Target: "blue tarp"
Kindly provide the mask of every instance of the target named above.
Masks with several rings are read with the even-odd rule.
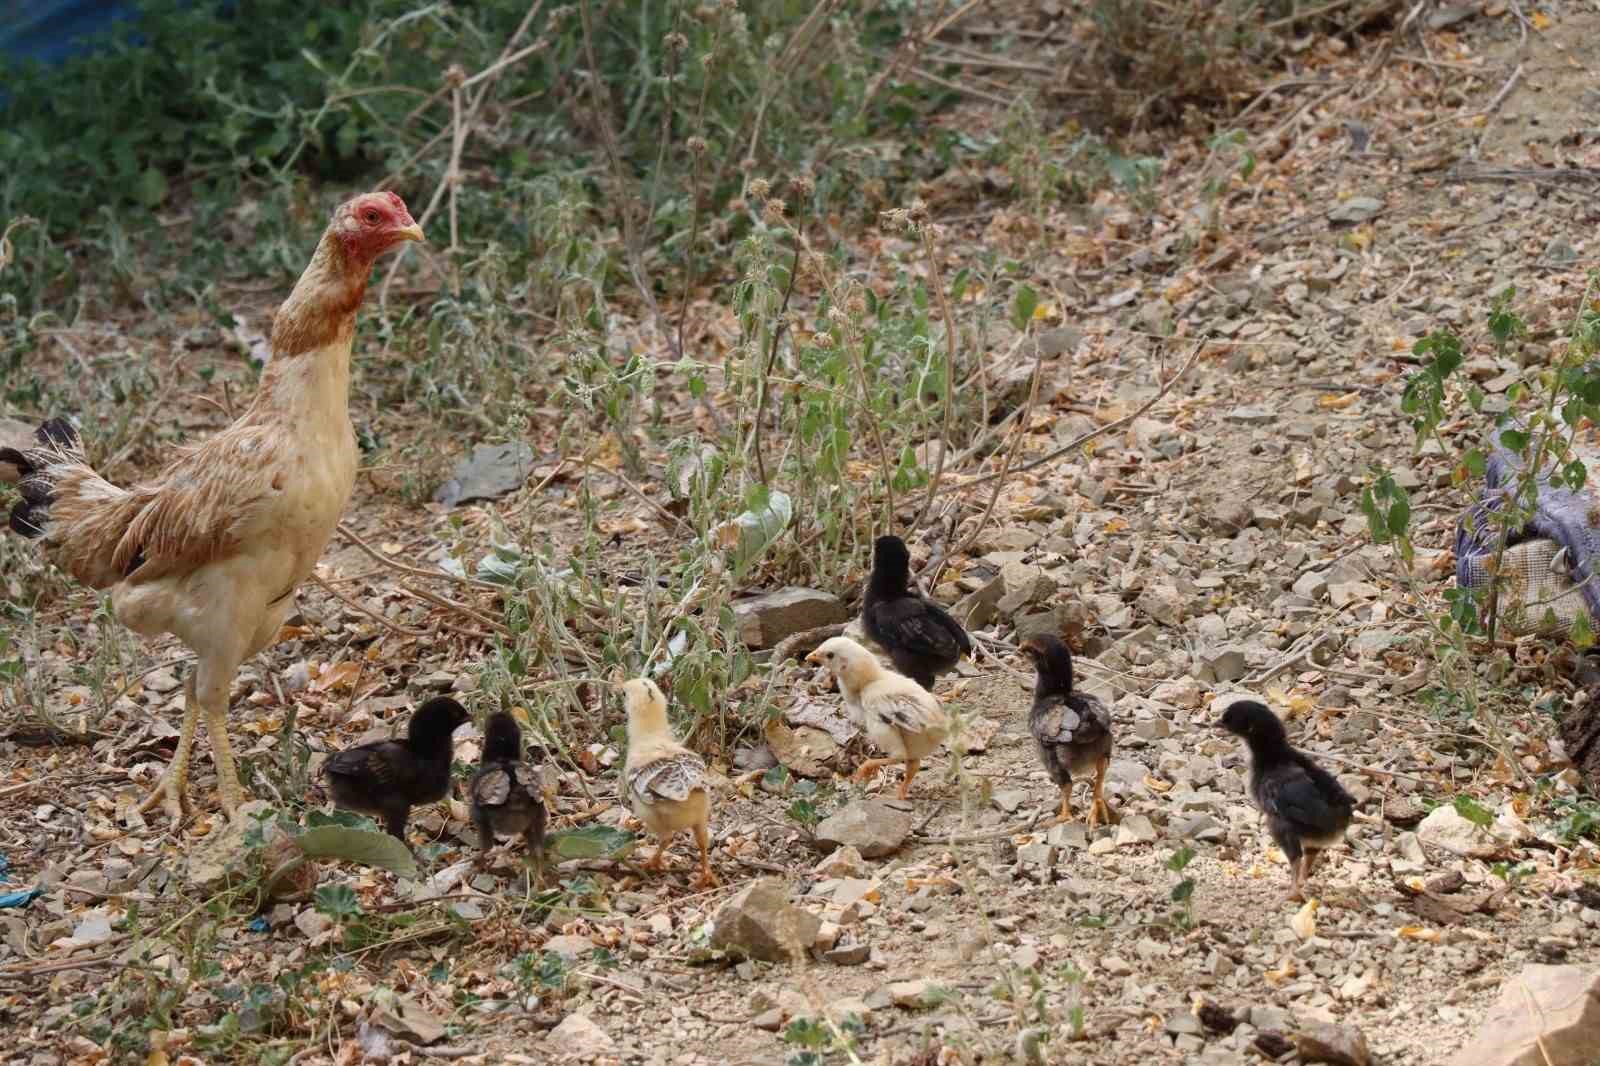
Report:
[[[105,30],[117,21],[130,17],[136,13],[137,5],[131,0],[0,0],[0,60],[35,60],[52,63],[90,49],[85,40]]]

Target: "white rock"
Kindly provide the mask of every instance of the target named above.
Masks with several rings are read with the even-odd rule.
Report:
[[[546,1035],[544,1042],[545,1048],[553,1055],[570,1059],[591,1062],[599,1056],[615,1054],[615,1044],[611,1037],[586,1015],[574,1013],[569,1015],[557,1026]]]

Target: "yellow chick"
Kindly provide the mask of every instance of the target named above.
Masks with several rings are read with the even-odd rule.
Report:
[[[702,889],[718,884],[709,864],[710,788],[703,759],[675,741],[671,731],[665,696],[652,680],[637,677],[622,684],[627,714],[628,750],[623,772],[624,791],[634,814],[660,841],[655,855],[645,864],[647,869],[661,871],[670,841],[681,829],[692,829],[701,854],[700,874],[694,885]]]
[[[857,642],[844,636],[827,640],[807,657],[807,661],[825,666],[837,678],[851,716],[890,758],[866,760],[852,777],[859,782],[893,761],[905,763],[906,771],[897,795],[904,800],[923,758],[936,749],[950,731],[949,718],[935,697],[914,680],[886,670],[874,655]]]

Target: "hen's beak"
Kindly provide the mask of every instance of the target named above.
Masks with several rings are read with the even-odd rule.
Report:
[[[410,226],[398,229],[395,232],[398,237],[402,239],[418,242],[425,242],[425,235],[420,225],[414,222]]]
[[[818,656],[818,652],[814,651],[805,657],[806,662],[814,664],[820,664],[821,660]]]

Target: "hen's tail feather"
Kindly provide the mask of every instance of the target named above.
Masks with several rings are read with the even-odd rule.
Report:
[[[23,537],[41,538],[51,561],[91,588],[109,588],[132,571],[116,565],[119,544],[141,500],[105,480],[88,464],[81,438],[68,419],[57,417],[45,421],[35,432],[36,444],[20,452],[14,449],[0,455],[0,460],[12,463],[23,474],[19,486],[21,500],[13,506],[8,525]]]
[[[16,466],[21,476],[19,490],[22,498],[11,510],[9,524],[12,530],[26,538],[38,538],[44,534],[54,496],[55,479],[50,471],[55,464],[83,462],[84,456],[81,438],[68,420],[60,417],[53,417],[40,424],[35,433],[37,444],[24,452],[11,448],[0,449],[0,461]]]

